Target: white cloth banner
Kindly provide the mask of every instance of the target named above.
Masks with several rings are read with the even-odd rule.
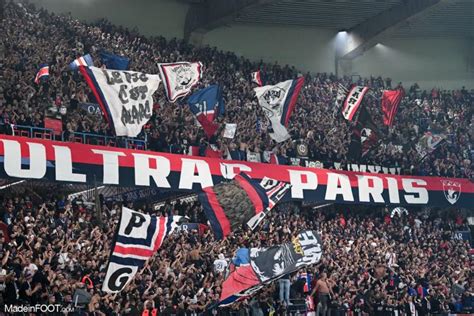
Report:
[[[122,136],[135,137],[141,132],[142,128],[149,120],[153,113],[153,94],[158,88],[161,81],[159,75],[152,75],[138,72],[130,71],[110,70],[93,67],[80,67],[83,74],[86,78],[87,82],[96,96],[102,109],[109,120],[109,124],[113,124],[117,136]]]
[[[226,123],[223,137],[226,138],[232,139],[235,137],[237,125],[236,123]]]
[[[198,83],[202,76],[202,62],[196,62],[190,63],[188,62],[178,62],[174,63],[162,63],[158,64],[161,77],[165,85],[165,90],[167,97],[170,102],[174,102],[178,99],[188,95],[193,87]]]
[[[109,293],[117,293],[123,290],[132,280],[137,272],[141,269],[148,259],[154,255],[160,247],[164,239],[177,228],[182,217],[180,216],[162,217],[152,216],[145,214],[123,207],[120,221],[114,242],[102,288],[103,291]]]
[[[285,126],[281,123],[282,115],[285,115],[284,111],[285,103],[290,95],[291,88],[294,80],[286,80],[288,81],[281,82],[275,85],[269,85],[254,88],[260,107],[261,106],[270,122],[272,131],[269,133],[271,138],[278,142],[282,142],[290,138],[290,136]]]
[[[343,115],[346,120],[352,121],[352,120],[369,88],[364,86],[354,86],[350,91],[345,100],[342,112]]]

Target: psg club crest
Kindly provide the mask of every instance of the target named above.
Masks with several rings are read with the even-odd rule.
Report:
[[[192,70],[190,65],[180,65],[182,66],[172,70],[176,72],[176,80],[180,87],[181,86],[185,86],[189,85],[192,80]]]
[[[457,202],[461,194],[461,183],[455,181],[447,180],[441,180],[442,182],[444,194],[448,202],[453,205]]]
[[[276,109],[280,104],[280,99],[284,96],[285,92],[285,90],[281,88],[277,87],[272,87],[274,88],[269,89],[264,93],[262,97],[266,102],[272,109]]]

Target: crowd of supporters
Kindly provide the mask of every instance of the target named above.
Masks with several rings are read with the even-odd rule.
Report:
[[[203,156],[210,143],[219,150],[218,156],[247,160],[250,152],[253,160],[264,161],[269,157],[263,152],[270,152],[290,158],[297,156],[296,146],[303,143],[308,147],[308,159],[313,160],[346,163],[351,134],[351,126],[335,109],[335,99],[339,82],[348,87],[352,82],[350,78],[338,78],[328,74],[299,73],[294,67],[252,62],[229,52],[223,52],[211,47],[196,47],[177,39],[167,40],[162,37],[145,38],[136,32],[112,25],[104,20],[88,25],[67,16],[55,15],[29,5],[7,3],[5,7],[2,39],[5,50],[2,71],[2,85],[0,93],[0,131],[11,133],[11,124],[44,127],[44,117],[49,116],[60,117],[63,125],[63,139],[74,141],[73,132],[80,132],[114,136],[110,128],[100,114],[90,114],[78,105],[85,102],[96,102],[80,73],[69,70],[69,62],[90,52],[97,66],[101,66],[98,51],[102,49],[131,58],[130,69],[154,74],[158,73],[157,62],[200,61],[204,64],[202,83],[196,89],[212,84],[219,84],[223,87],[226,112],[219,120],[221,127],[213,138],[207,139],[201,127],[197,125],[184,100],[172,104],[167,101],[162,87],[155,94],[154,114],[139,138],[144,138],[147,133],[147,149],[164,152],[188,153],[190,145],[200,147]],[[364,99],[373,119],[382,130],[381,143],[362,159],[354,162],[369,163],[389,167],[400,167],[405,174],[435,175],[472,178],[473,108],[474,91],[465,89],[442,91],[436,88],[427,92],[415,85],[409,88],[396,117],[394,127],[383,128],[379,97],[382,90],[395,87],[391,79],[373,78],[358,79],[357,84],[370,86],[372,93]],[[249,74],[261,68],[267,83],[272,84],[304,74],[306,81],[289,124],[290,140],[277,144],[269,136],[265,128],[265,117],[257,103]],[[415,145],[426,131],[447,135],[447,143],[421,162]],[[50,76],[48,81],[37,86],[33,81],[40,63],[50,64]],[[233,140],[222,138],[224,123],[237,123],[237,134]]]
[[[424,315],[455,311],[473,311],[474,280],[472,255],[468,242],[453,238],[453,232],[466,229],[466,214],[443,210],[409,210],[409,214],[392,216],[384,209],[352,209],[348,212],[345,206],[314,210],[291,203],[279,205],[255,231],[242,230],[221,241],[217,241],[210,230],[178,230],[167,238],[161,248],[121,293],[113,295],[102,292],[101,287],[121,206],[115,202],[103,202],[100,213],[80,196],[71,201],[51,193],[36,194],[24,192],[2,195],[3,201],[0,207],[2,224],[0,250],[1,266],[0,284],[2,304],[34,305],[38,303],[52,303],[76,307],[76,311],[90,315],[135,315],[154,308],[162,315],[190,315],[204,313],[211,315],[283,315],[297,299],[311,295],[319,315],[345,315],[349,310],[355,315],[397,315],[416,315]],[[282,288],[285,281],[275,282],[251,298],[226,308],[210,309],[218,300],[227,268],[239,247],[264,247],[289,242],[301,229],[312,229],[322,235],[323,257],[319,264],[285,277],[291,285],[288,289]],[[174,204],[168,203],[152,213],[158,215],[186,215],[193,223],[207,223],[198,201],[178,202]],[[310,274],[313,280],[305,286],[299,278],[304,273]],[[128,203],[127,205],[145,213],[152,208]],[[289,303],[285,292],[290,289]]]
[[[120,209],[119,203],[101,203],[99,212],[81,199],[70,201],[60,195],[3,194],[0,207],[0,287],[2,304],[27,304],[48,303],[75,306],[78,313],[94,315],[135,315],[155,308],[165,315],[221,314],[248,315],[286,314],[290,307],[285,301],[288,279],[291,299],[313,296],[315,309],[323,315],[344,315],[348,310],[357,315],[412,315],[464,310],[472,312],[474,289],[473,261],[468,243],[452,238],[452,234],[465,224],[461,215],[445,211],[409,210],[410,214],[392,218],[385,209],[349,211],[340,207],[314,211],[292,203],[279,206],[254,232],[243,230],[222,241],[216,241],[211,231],[178,231],[166,239],[161,249],[122,293],[114,295],[106,294],[100,290]],[[146,138],[148,150],[187,154],[190,145],[208,149],[209,144],[215,145],[224,158],[235,151],[240,159],[246,160],[248,153],[257,153],[260,160],[264,161],[263,152],[270,151],[288,157],[297,157],[296,146],[302,143],[308,145],[308,159],[346,163],[351,131],[351,125],[333,110],[339,82],[348,86],[353,80],[326,74],[302,74],[292,67],[252,62],[234,54],[207,47],[195,47],[180,40],[167,40],[162,37],[145,38],[133,31],[114,26],[106,21],[89,24],[24,5],[5,3],[1,39],[4,50],[0,90],[0,133],[12,133],[11,124],[44,128],[45,117],[52,116],[62,119],[65,141],[74,141],[73,132],[114,136],[102,116],[81,109],[80,103],[96,102],[81,75],[68,69],[68,63],[89,52],[99,67],[98,52],[101,48],[131,58],[130,69],[154,74],[158,73],[157,62],[200,61],[204,64],[204,75],[199,88],[217,83],[223,86],[226,111],[219,123],[237,123],[237,135],[231,140],[222,137],[222,127],[212,139],[207,139],[183,100],[173,104],[168,102],[162,89],[155,94],[154,116],[139,138]],[[474,92],[465,89],[421,91],[416,85],[408,88],[392,128],[384,130],[383,142],[360,161],[389,167],[398,166],[407,174],[434,175],[472,178],[472,147],[474,136],[473,106]],[[277,245],[289,241],[299,230],[307,228],[317,230],[323,238],[323,259],[319,264],[274,283],[253,297],[224,309],[210,309],[218,299],[226,269],[215,268],[229,265],[237,248]],[[289,124],[291,139],[279,144],[272,141],[263,127],[265,120],[253,92],[249,73],[261,68],[269,84],[305,75],[306,81]],[[378,126],[382,126],[382,116],[378,99],[383,88],[395,88],[390,79],[366,78],[355,83],[370,86],[372,93],[365,102]],[[428,131],[444,133],[448,136],[447,143],[421,162],[413,145]],[[191,223],[207,223],[198,202],[179,202],[173,205],[168,204],[154,213],[187,215]],[[45,62],[50,64],[50,79],[39,86],[33,83],[39,64]],[[313,278],[306,294],[300,279],[301,273],[311,274]],[[129,205],[133,209],[150,212],[151,208]]]

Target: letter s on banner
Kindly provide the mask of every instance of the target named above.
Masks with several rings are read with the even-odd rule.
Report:
[[[42,179],[46,174],[46,153],[45,146],[38,143],[26,142],[29,148],[30,157],[29,158],[29,169],[22,169],[21,147],[19,142],[11,140],[0,139],[4,145],[4,168],[7,175],[11,177],[25,178]]]
[[[412,194],[405,194],[405,199],[407,203],[412,204],[428,204],[429,198],[428,191],[426,188],[427,182],[421,179],[404,178],[402,181],[403,188],[406,193],[414,193]],[[425,187],[414,187],[413,184],[424,186]]]

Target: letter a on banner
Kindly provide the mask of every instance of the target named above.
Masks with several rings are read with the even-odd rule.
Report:
[[[148,121],[152,115],[153,100],[152,96],[159,86],[161,80],[159,75],[152,75],[138,72],[100,69],[95,67],[88,67],[80,66],[79,68],[97,100],[110,126],[114,127],[117,136],[124,136],[135,137],[141,132],[142,128]]]

